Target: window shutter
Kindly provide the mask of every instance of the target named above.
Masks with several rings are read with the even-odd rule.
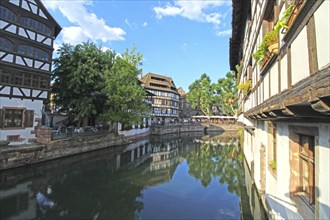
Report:
[[[25,113],[25,127],[33,127],[34,115],[34,110],[26,110]]]
[[[4,127],[4,123],[3,125],[4,121],[4,109],[0,109],[0,128],[3,128]]]

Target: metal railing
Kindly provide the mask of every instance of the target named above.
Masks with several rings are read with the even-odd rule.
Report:
[[[107,134],[108,133],[108,129],[105,129],[101,126],[94,126],[96,127],[91,126],[79,127],[75,127],[69,126],[71,127],[61,127],[52,130],[52,140],[64,139],[73,137],[84,136],[90,136]]]

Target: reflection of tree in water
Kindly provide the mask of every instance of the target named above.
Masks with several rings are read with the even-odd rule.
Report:
[[[136,219],[137,215],[143,208],[143,203],[136,199],[142,196],[141,192],[144,187],[132,183],[128,180],[122,179],[116,174],[107,169],[101,169],[98,165],[94,167],[84,167],[87,169],[81,169],[82,172],[74,172],[65,177],[65,181],[54,181],[52,186],[54,193],[48,197],[56,203],[55,208],[47,212],[45,218],[48,219],[104,219]],[[111,166],[111,164],[101,164],[105,166]]]
[[[201,145],[195,145],[192,150],[187,153],[186,159],[189,166],[189,174],[194,177],[201,180],[202,185],[205,187],[209,185],[213,177],[219,177],[219,182],[222,184],[228,184],[228,191],[233,192],[237,195],[240,195],[240,190],[244,185],[244,175],[243,168],[242,164],[243,156],[241,149],[237,146],[213,146],[209,144],[203,144]]]

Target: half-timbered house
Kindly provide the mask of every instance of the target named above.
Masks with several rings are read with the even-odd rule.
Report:
[[[153,73],[148,73],[140,78],[141,83],[146,90],[147,91],[153,94],[152,99],[152,103],[151,107],[152,107],[151,119],[153,123],[162,124],[166,124],[171,122],[178,121],[179,113],[179,106],[180,96],[175,85],[173,80],[169,77]]]
[[[2,0],[0,3],[0,139],[15,142],[34,138],[34,128],[39,120],[41,120],[44,103],[48,100],[50,85],[53,45],[55,39],[61,30],[60,26],[49,13],[40,0]]]
[[[237,72],[239,86],[240,120],[245,124],[244,139],[244,153],[256,186],[268,210],[269,217],[279,219],[330,219],[330,193],[329,189],[330,161],[330,43],[330,1],[320,0],[233,0],[232,29],[232,36],[230,40],[230,67]]]

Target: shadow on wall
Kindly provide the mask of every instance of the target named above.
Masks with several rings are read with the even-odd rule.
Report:
[[[289,219],[315,219],[315,217],[318,219],[330,219],[330,209],[329,205],[322,203],[318,202],[318,209],[312,210],[314,207],[309,206],[308,201],[306,201],[300,196],[293,196],[287,193],[285,196],[292,199],[294,201],[291,203],[289,202],[269,194],[266,194],[266,198],[267,206],[272,208],[272,212],[271,215],[276,215],[272,217],[278,218]],[[321,195],[319,190],[317,187],[316,191],[317,195]]]
[[[266,203],[269,208],[270,211],[271,209],[271,216],[275,219],[299,219],[303,220],[303,217],[299,214],[297,208],[293,205],[295,204],[290,203],[279,198],[271,195],[270,194],[266,194]]]

